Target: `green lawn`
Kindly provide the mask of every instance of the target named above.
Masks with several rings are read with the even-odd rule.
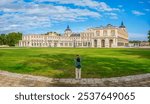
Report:
[[[14,48],[6,49],[0,48],[0,70],[6,70],[12,72],[21,73],[51,77],[60,78],[73,78],[74,76],[74,58],[76,54],[77,54],[81,55],[82,61],[82,77],[87,78],[92,78],[113,77],[130,75],[146,73],[150,73],[150,49],[105,49],[79,48]]]

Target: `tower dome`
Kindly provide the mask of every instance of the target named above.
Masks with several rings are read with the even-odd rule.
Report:
[[[119,25],[119,28],[126,28],[124,25],[123,20],[120,27]]]
[[[69,24],[65,30],[65,32],[70,31],[72,31],[69,26]]]
[[[72,30],[70,29],[69,24],[65,30],[65,34],[63,35],[67,36],[70,36],[72,34]]]

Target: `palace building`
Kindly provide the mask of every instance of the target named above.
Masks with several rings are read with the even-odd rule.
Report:
[[[22,36],[22,40],[19,41],[19,47],[79,47],[84,48],[88,47],[99,48],[104,48],[102,47],[109,48],[124,47],[128,46],[128,34],[126,28],[122,22],[120,27],[119,25],[119,27],[108,24],[107,26],[103,26],[92,28],[90,28],[83,32],[79,33],[73,33],[69,26],[67,26],[66,31],[65,29],[64,34],[59,34],[55,32],[48,32],[47,34],[37,35],[26,35]]]

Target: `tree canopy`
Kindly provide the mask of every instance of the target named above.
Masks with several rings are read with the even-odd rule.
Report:
[[[17,32],[19,33],[13,32],[12,33],[4,34],[0,34],[0,45],[5,45],[14,46],[20,42],[18,41],[22,39],[22,33]]]

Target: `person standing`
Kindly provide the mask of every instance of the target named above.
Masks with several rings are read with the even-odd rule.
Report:
[[[76,79],[81,79],[81,60],[79,55],[76,55],[75,61],[75,65],[76,69],[75,67],[75,73]]]

